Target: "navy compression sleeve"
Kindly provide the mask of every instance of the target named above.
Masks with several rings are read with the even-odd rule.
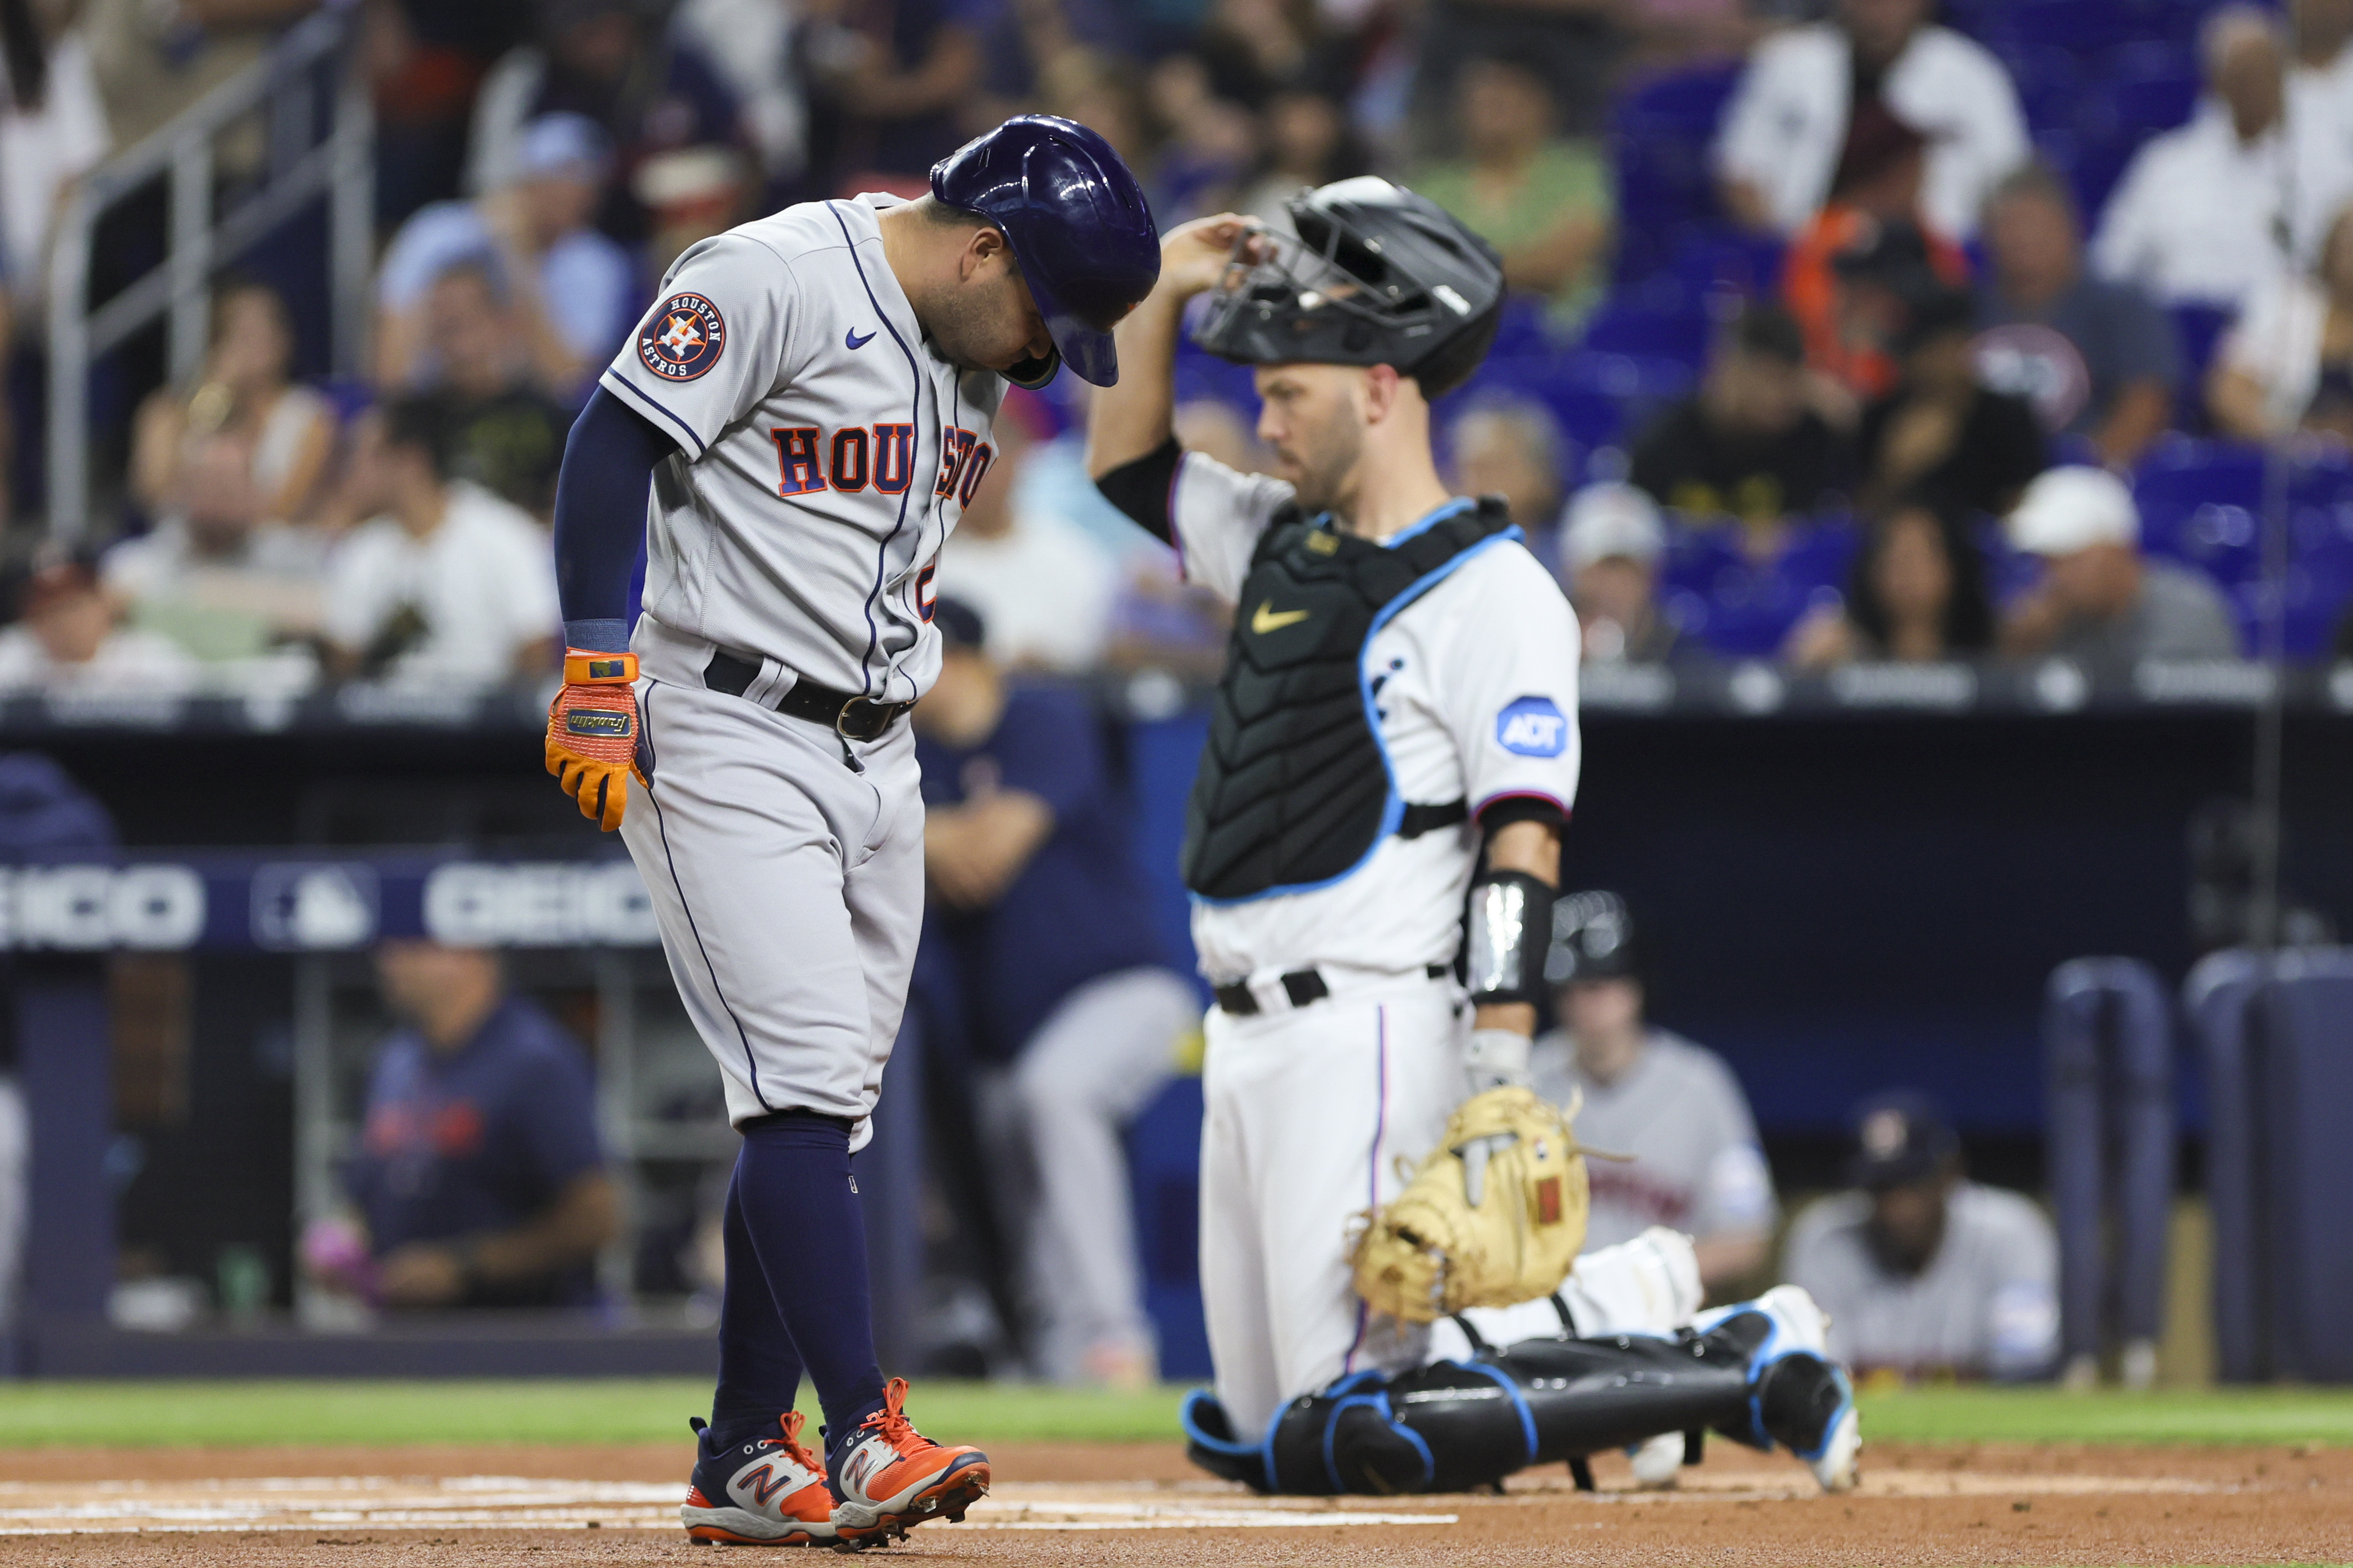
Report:
[[[572,426],[560,469],[554,511],[554,543],[560,599],[568,647],[596,651],[621,651],[628,647],[627,602],[631,577],[646,532],[647,502],[653,468],[678,448],[673,441],[629,405],[599,386]]]

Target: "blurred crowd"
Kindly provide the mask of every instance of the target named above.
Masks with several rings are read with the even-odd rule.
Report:
[[[2346,651],[2353,570],[2353,0],[2293,0],[2284,12],[2191,0],[361,0],[377,123],[378,267],[368,375],[347,383],[301,375],[306,325],[264,266],[221,280],[202,371],[136,403],[101,542],[68,552],[42,545],[31,441],[51,225],[72,182],[253,58],[311,0],[0,0],[0,274],[15,340],[1,443],[20,524],[6,552],[0,689],[297,690],[347,678],[493,683],[543,675],[555,623],[544,536],[568,419],[684,246],[784,202],[870,189],[918,192],[933,160],[1009,111],[1043,108],[1093,124],[1139,168],[1163,225],[1229,208],[1280,226],[1299,187],[1377,171],[1432,195],[1495,242],[1516,293],[1488,370],[1441,410],[1455,482],[1504,496],[1579,605],[1595,661],[1781,657],[1799,667],[2056,651],[2084,658],[2239,656],[2261,646],[2264,481],[2244,443],[2274,442],[2295,471],[2281,606],[2291,656]],[[1081,389],[1062,384],[1008,416],[1030,461],[1007,467],[951,545],[941,580],[983,612],[1005,662],[1073,675],[1152,667],[1198,679],[1220,660],[1218,616],[1102,510],[1071,460]],[[1181,366],[1185,438],[1245,468],[1256,458],[1248,379],[1189,353]]]

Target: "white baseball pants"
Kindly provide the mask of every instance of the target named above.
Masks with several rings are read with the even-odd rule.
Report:
[[[1040,1329],[1032,1355],[1039,1372],[1060,1382],[1085,1377],[1090,1350],[1151,1354],[1155,1341],[1144,1300],[1124,1138],[1124,1128],[1176,1074],[1177,1046],[1201,1021],[1198,993],[1184,976],[1165,967],[1139,967],[1104,975],[1071,992],[1039,1027],[1014,1063],[983,1079],[984,1128],[1000,1173],[998,1203],[1022,1260],[1026,1305]]]
[[[1257,1435],[1282,1404],[1364,1366],[1401,1372],[1423,1361],[1427,1332],[1371,1317],[1354,1290],[1346,1253],[1352,1226],[1398,1194],[1466,1091],[1460,1058],[1470,1019],[1452,982],[1416,973],[1345,988],[1303,1007],[1239,1017],[1213,1008],[1207,1016],[1200,1215],[1200,1272],[1217,1395],[1240,1436]]]
[[[633,790],[621,833],[653,902],[670,970],[691,1022],[721,1067],[731,1122],[796,1108],[853,1120],[852,1150],[867,1143],[882,1074],[901,1022],[923,908],[923,808],[913,741],[903,721],[873,743],[850,742],[864,772],[845,763],[842,741],[828,729],[704,687],[688,670],[649,675],[637,684],[644,737],[652,757],[650,786]]]

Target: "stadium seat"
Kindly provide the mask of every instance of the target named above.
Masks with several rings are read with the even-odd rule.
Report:
[[[1603,305],[1588,322],[1581,345],[1589,353],[1601,353],[1672,361],[1695,371],[1705,360],[1713,328],[1703,304],[1693,299],[1673,309],[1651,309],[1614,300]]]
[[[1621,218],[1620,276],[1638,276],[1663,258],[1662,239],[1686,226],[1714,222],[1719,216],[1708,154],[1723,109],[1739,73],[1736,65],[1676,73],[1652,80],[1625,94],[1617,108],[1611,135]]]
[[[2136,40],[2141,22],[2137,7],[2120,0],[2014,0],[2010,4],[1984,14],[1994,37],[2023,45],[2050,46],[2089,53]]]

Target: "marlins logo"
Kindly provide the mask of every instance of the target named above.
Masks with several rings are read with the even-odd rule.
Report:
[[[673,382],[691,381],[707,373],[718,361],[724,348],[726,329],[720,312],[713,303],[700,294],[683,292],[668,297],[645,321],[638,336],[638,348],[642,363],[656,375]]]

